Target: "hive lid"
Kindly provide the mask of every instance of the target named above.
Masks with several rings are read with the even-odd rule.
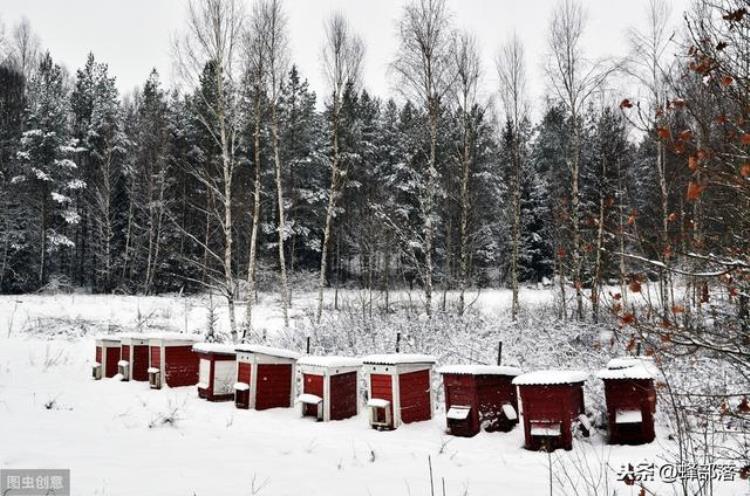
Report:
[[[143,333],[126,333],[120,335],[121,342],[131,342],[134,340],[143,340],[148,341],[151,336],[147,334]]]
[[[209,353],[220,353],[234,355],[236,354],[235,348],[235,344],[208,343],[195,343],[192,348],[194,352]]]
[[[612,359],[608,362],[607,368],[599,371],[597,375],[600,379],[611,380],[640,379],[644,380],[653,379],[657,376],[658,370],[653,360],[648,357],[624,357]]]
[[[366,364],[390,365],[411,364],[434,364],[436,361],[435,357],[429,355],[419,354],[398,354],[376,354],[363,357],[362,361]]]
[[[95,337],[95,340],[100,341],[120,341],[122,336],[118,335],[99,335]]]
[[[302,355],[297,352],[288,349],[272,347],[258,344],[239,344],[234,346],[234,349],[239,352],[244,352],[260,354],[282,358],[297,359]]]
[[[515,385],[544,385],[571,384],[585,382],[589,376],[585,371],[571,370],[542,370],[527,373],[519,376],[514,379],[512,383]]]
[[[362,359],[353,357],[335,356],[322,356],[308,355],[299,359],[298,364],[304,366],[327,367],[327,368],[334,367],[360,367],[362,364]]]
[[[174,332],[164,332],[160,333],[152,333],[144,335],[147,339],[161,340],[184,341],[195,342],[200,340],[200,336],[196,334],[186,334]]]
[[[490,375],[509,376],[514,377],[519,375],[523,372],[519,368],[510,366],[494,365],[470,364],[472,365],[450,365],[441,367],[438,372],[442,374],[471,375]]]

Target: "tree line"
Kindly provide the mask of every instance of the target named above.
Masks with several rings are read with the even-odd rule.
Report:
[[[280,0],[209,0],[188,2],[184,27],[174,43],[174,60],[184,90],[166,88],[155,69],[136,92],[121,96],[106,63],[89,54],[84,65],[70,75],[41,45],[25,19],[0,36],[0,292],[28,292],[61,285],[89,288],[92,292],[158,293],[212,289],[227,299],[233,337],[252,331],[252,313],[258,290],[276,291],[286,321],[298,280],[314,281],[318,294],[316,320],[324,313],[323,288],[365,288],[373,312],[373,292],[384,293],[386,312],[391,288],[419,288],[427,317],[435,310],[465,312],[469,287],[510,287],[513,292],[512,318],[519,316],[521,284],[555,285],[560,291],[559,317],[599,321],[605,306],[629,321],[628,296],[649,280],[659,287],[658,315],[668,320],[676,306],[672,279],[679,270],[692,278],[697,302],[707,283],[696,275],[719,256],[747,256],[747,139],[723,156],[717,150],[746,137],[748,22],[742,0],[698,1],[679,26],[669,25],[669,9],[662,0],[648,2],[645,30],[629,32],[631,51],[626,57],[592,62],[583,43],[586,15],[576,0],[562,0],[551,10],[545,78],[548,90],[540,120],[533,122],[526,93],[527,75],[523,44],[513,35],[497,52],[496,67],[484,68],[474,34],[456,29],[444,0],[408,0],[396,29],[400,44],[390,68],[400,91],[397,98],[383,99],[366,91],[362,76],[366,46],[341,12],[326,21],[321,63],[328,87],[318,96],[290,57],[287,15]],[[478,83],[483,76],[494,81],[495,96],[482,98]],[[616,82],[626,80],[638,89],[628,95],[614,89]],[[235,321],[239,305],[245,313],[242,326]],[[458,291],[456,302],[446,295]]]

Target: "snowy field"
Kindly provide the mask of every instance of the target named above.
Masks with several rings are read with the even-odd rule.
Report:
[[[657,442],[641,447],[607,446],[601,433],[576,441],[573,452],[556,451],[552,456],[522,449],[523,433],[520,425],[509,433],[482,433],[471,439],[450,437],[444,433],[445,417],[441,404],[431,421],[403,426],[389,433],[369,429],[366,413],[341,422],[317,423],[300,417],[296,409],[257,411],[236,410],[232,403],[211,403],[198,399],[194,387],[151,391],[146,383],[122,383],[111,380],[91,381],[90,369],[94,356],[93,331],[131,331],[139,325],[147,329],[199,330],[205,318],[205,298],[61,295],[57,296],[0,296],[0,466],[6,468],[71,468],[74,495],[236,496],[255,495],[385,496],[400,495],[548,495],[551,462],[555,494],[577,494],[557,480],[566,472],[575,480],[578,468],[597,473],[606,465],[607,479],[598,494],[638,495],[639,489],[615,480],[620,465],[645,461],[661,464],[660,455],[672,448],[663,427],[657,428]],[[271,331],[281,325],[274,296],[263,295],[256,317]],[[500,312],[510,303],[510,292],[484,292],[476,302],[487,313]],[[295,324],[302,325],[315,296],[302,294],[295,300]],[[718,485],[716,495],[748,495],[747,480]],[[540,306],[552,304],[551,292],[530,290],[526,300]],[[655,483],[648,486],[658,494],[673,494],[671,485]],[[579,480],[579,494],[590,494]],[[431,493],[430,462],[434,489]],[[592,371],[603,364],[591,364]]]

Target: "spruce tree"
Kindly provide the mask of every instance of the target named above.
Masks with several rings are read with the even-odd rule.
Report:
[[[76,150],[75,141],[71,138],[68,118],[70,102],[61,67],[54,63],[48,51],[41,58],[38,70],[29,84],[29,98],[18,155],[24,180],[19,182],[27,189],[36,222],[29,225],[29,236],[38,252],[35,261],[36,280],[40,287],[49,281],[50,274],[60,274],[65,268],[66,257],[74,246],[69,227],[78,224],[80,217],[73,205],[73,195],[87,186],[77,175],[77,166],[72,158]]]

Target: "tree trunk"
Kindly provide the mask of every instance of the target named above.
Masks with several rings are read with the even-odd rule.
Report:
[[[562,248],[558,248],[558,253],[556,258],[558,262],[558,275],[561,298],[560,316],[564,322],[567,322],[567,316],[568,318],[567,310],[566,293],[565,286],[566,278],[565,267],[562,252],[561,254]],[[557,238],[561,240],[561,235]]]
[[[469,214],[470,202],[469,198],[470,160],[469,120],[467,114],[467,109],[463,110],[463,139],[462,162],[461,201],[460,242],[460,262],[461,266],[460,287],[458,310],[459,315],[463,315],[465,310],[465,294],[467,285],[469,265],[468,260],[468,240]]]
[[[134,220],[134,204],[132,190],[133,189],[131,184],[131,191],[128,208],[128,218],[125,236],[124,260],[121,277],[123,281],[130,280],[129,268],[130,266],[130,258],[132,235]]]
[[[599,306],[602,271],[602,255],[604,228],[605,212],[605,200],[604,193],[600,187],[599,196],[598,229],[597,229],[595,262],[594,275],[591,292],[592,310],[592,315],[594,323],[598,323],[599,319]],[[606,159],[604,160],[602,166],[601,177],[606,179],[607,169]]]
[[[252,318],[252,311],[256,296],[256,274],[258,234],[258,227],[260,220],[261,194],[261,158],[260,147],[261,125],[261,105],[260,90],[256,84],[255,107],[255,117],[253,137],[254,186],[252,223],[250,240],[247,283],[248,288],[247,293],[245,326],[243,332],[243,341],[247,340],[248,334],[253,331]]]
[[[669,310],[669,290],[668,290],[670,275],[670,258],[666,249],[669,244],[669,208],[668,204],[669,198],[668,184],[667,183],[665,161],[665,148],[661,140],[657,140],[657,170],[659,178],[660,193],[662,221],[661,244],[661,255],[665,268],[660,271],[660,294],[663,316],[666,317]]]
[[[147,178],[148,231],[148,243],[146,263],[146,272],[143,285],[144,293],[149,294],[151,289],[150,285],[155,239],[155,230],[156,226],[155,217],[155,209],[153,179],[153,169],[157,164],[152,163],[147,165],[148,169],[146,174]],[[156,157],[151,157],[153,162],[156,162]]]
[[[513,213],[512,236],[511,273],[512,300],[511,313],[512,321],[517,321],[519,310],[519,268],[518,268],[520,237],[520,158],[518,129],[518,125],[515,123],[512,138],[512,207]]]
[[[237,341],[237,335],[234,300],[235,292],[234,276],[232,270],[233,228],[232,205],[232,191],[233,169],[232,159],[229,155],[229,148],[223,104],[219,106],[218,117],[220,129],[219,135],[221,147],[224,189],[223,193],[224,221],[224,255],[223,260],[225,280],[225,294],[227,299],[230,324],[230,331],[233,343]],[[222,79],[224,72],[220,65],[218,84],[218,94],[219,102],[223,101],[224,96]]]
[[[390,273],[391,257],[390,242],[391,238],[390,235],[386,235],[386,242],[384,260],[384,281],[385,301],[384,303],[386,316],[389,312],[390,294]]]
[[[46,245],[47,237],[46,233],[47,227],[47,199],[48,195],[46,186],[43,185],[40,189],[41,193],[41,208],[40,231],[40,238],[41,242],[39,276],[39,283],[40,287],[46,283],[47,273],[46,269],[47,261],[47,252]]]
[[[162,229],[164,213],[164,198],[166,186],[166,182],[165,178],[166,174],[166,170],[161,170],[159,174],[158,195],[158,205],[156,212],[154,235],[154,241],[152,265],[149,269],[149,277],[147,280],[147,287],[150,291],[153,286],[156,273],[158,269]]]
[[[428,105],[429,109],[430,141],[430,151],[427,175],[426,193],[424,213],[424,245],[425,267],[423,271],[423,279],[425,299],[424,305],[426,314],[428,318],[432,318],[432,304],[433,282],[432,278],[433,268],[432,251],[433,247],[434,229],[433,221],[432,217],[433,213],[433,205],[435,193],[435,185],[437,172],[436,165],[436,158],[438,114],[437,103],[434,96],[430,96]]]
[[[274,157],[279,220],[278,221],[278,251],[280,270],[281,295],[282,311],[285,327],[289,326],[288,317],[288,305],[289,297],[284,245],[284,238],[286,230],[285,221],[285,214],[283,194],[282,167],[279,146],[277,104],[274,102],[272,110],[272,142]]]
[[[253,132],[253,166],[255,177],[253,187],[253,223],[250,229],[250,243],[247,267],[247,301],[245,304],[245,326],[242,333],[242,340],[246,341],[249,333],[253,331],[253,307],[256,297],[255,275],[258,252],[258,225],[260,222],[260,196],[261,190],[260,169],[260,156],[261,106],[260,87],[256,84],[255,91],[255,120]]]
[[[625,197],[626,193],[622,183],[622,168],[621,163],[618,163],[618,181],[619,225],[619,249],[620,253],[619,260],[619,278],[622,303],[622,308],[626,310],[628,303],[628,287],[626,281],[625,248],[625,210]]]
[[[334,93],[332,120],[332,134],[333,150],[331,168],[331,175],[328,201],[326,210],[325,225],[323,235],[323,241],[321,249],[321,258],[319,278],[318,297],[316,316],[316,322],[320,323],[322,317],[323,303],[323,292],[326,285],[327,266],[333,217],[335,209],[335,203],[339,170],[339,151],[338,134],[339,104],[338,99]]]
[[[583,300],[581,274],[582,263],[580,249],[581,238],[580,234],[579,217],[580,200],[579,183],[580,161],[580,132],[577,113],[573,111],[572,118],[572,123],[574,127],[573,146],[573,156],[571,162],[571,218],[573,235],[572,237],[573,275],[576,298],[576,315],[579,321],[583,319]]]
[[[5,234],[3,242],[3,248],[2,259],[0,263],[0,292],[3,291],[4,284],[6,271],[8,267],[8,263],[10,243],[10,236],[9,234],[10,230],[9,221],[10,219],[7,211],[3,214],[3,218],[5,225]]]

